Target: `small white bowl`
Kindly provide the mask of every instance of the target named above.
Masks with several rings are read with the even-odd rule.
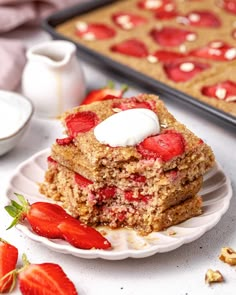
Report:
[[[33,105],[28,99],[21,95],[17,93],[1,90],[0,91],[0,156],[6,153],[15,147],[23,135],[26,130],[32,116],[33,112]]]

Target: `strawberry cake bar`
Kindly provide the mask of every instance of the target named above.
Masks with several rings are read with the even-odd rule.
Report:
[[[161,230],[202,213],[202,204],[201,197],[197,195],[201,187],[204,173],[214,165],[214,156],[210,147],[175,119],[168,111],[161,100],[156,95],[141,94],[136,97],[111,99],[77,107],[64,114],[62,119],[67,137],[56,140],[52,147],[44,182],[40,186],[40,191],[48,197],[60,202],[71,214],[91,226],[106,225],[112,228],[129,227],[134,229],[143,234]]]

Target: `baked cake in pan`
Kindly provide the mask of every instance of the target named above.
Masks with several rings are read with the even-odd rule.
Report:
[[[65,22],[57,26],[56,30],[61,34],[80,44],[121,64],[154,79],[190,95],[195,98],[223,111],[236,116],[236,8],[235,0],[211,0],[205,1],[183,0],[121,0],[86,13]]]
[[[133,228],[143,234],[161,230],[197,215],[201,214],[201,197],[197,195],[201,187],[204,173],[214,165],[214,156],[210,147],[175,119],[168,111],[161,100],[155,95],[141,94],[136,97],[107,100],[77,107],[64,114],[62,119],[67,137],[56,140],[51,149],[51,154],[48,160],[48,169],[45,176],[45,181],[40,186],[40,191],[48,197],[60,202],[73,216],[77,217],[83,222],[92,226],[106,225],[112,228],[127,227]],[[132,124],[132,117],[142,125],[141,132],[138,125],[125,144],[106,143],[98,135],[98,129],[108,125],[109,132],[102,133],[105,137],[117,139],[125,137],[125,132]],[[152,124],[154,118],[158,124],[158,130],[152,133],[143,134],[143,138],[134,143],[132,138],[145,131],[150,132],[149,127],[145,127],[146,118]],[[118,129],[113,129],[112,120],[123,117],[123,115],[128,115],[128,122],[123,122],[118,119]]]

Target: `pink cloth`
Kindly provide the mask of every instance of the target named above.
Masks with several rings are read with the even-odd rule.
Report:
[[[57,10],[65,8],[81,2],[81,0],[0,0],[0,34],[8,32],[13,30],[23,25],[38,25],[42,19]],[[10,90],[14,90],[19,84],[25,63],[25,47],[23,42],[19,40],[14,40],[3,38],[0,37],[0,89]]]

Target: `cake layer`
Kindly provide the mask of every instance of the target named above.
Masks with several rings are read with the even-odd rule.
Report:
[[[201,187],[202,181],[202,176],[191,182],[186,180],[181,183],[169,183],[167,177],[166,181],[158,184],[154,183],[145,190],[140,186],[131,186],[123,188],[112,186],[107,186],[103,183],[99,185],[98,183],[95,184],[55,162],[49,162],[49,168],[45,176],[45,182],[40,187],[40,191],[48,197],[60,202],[73,216],[77,217],[82,221],[91,225],[97,225],[105,223],[103,213],[110,208],[114,215],[119,208],[123,208],[124,219],[121,224],[126,223],[126,219],[130,217],[131,212],[142,215],[147,211],[160,213],[192,196],[197,194]],[[114,220],[117,218],[120,222],[118,215]]]
[[[66,113],[64,117],[64,122],[67,134],[74,138],[67,144],[55,143],[52,147],[52,158],[64,166],[83,175],[93,181],[106,181],[111,183],[118,179],[127,178],[133,174],[137,173],[143,175],[147,179],[155,177],[159,178],[164,171],[168,171],[176,168],[180,173],[187,169],[189,174],[192,174],[192,179],[203,175],[207,170],[213,166],[214,160],[214,156],[209,146],[180,123],[168,112],[163,103],[156,96],[144,94],[134,98],[109,100],[75,108],[70,113]],[[166,137],[168,142],[168,137],[174,137],[177,142],[177,147],[173,146],[173,155],[165,155],[150,151],[145,148],[142,143],[136,146],[120,147],[110,147],[99,142],[94,136],[93,127],[89,130],[85,132],[79,132],[75,135],[72,124],[78,117],[88,113],[96,118],[94,125],[95,125],[117,112],[136,107],[152,109],[157,115],[160,125],[160,135]]]

